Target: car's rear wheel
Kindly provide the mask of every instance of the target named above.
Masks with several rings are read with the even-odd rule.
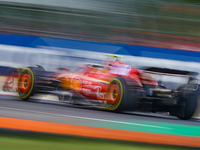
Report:
[[[107,107],[109,110],[116,111],[120,111],[121,109],[121,104],[123,96],[123,93],[125,89],[125,86],[121,80],[117,79],[113,79],[108,87],[107,92],[106,98],[107,100]]]
[[[195,112],[197,105],[197,103],[198,99],[196,94],[194,93],[193,93],[183,96],[180,97],[179,100],[180,101],[177,107],[178,107],[177,110],[177,117],[180,119],[186,120],[191,118]]]
[[[195,112],[196,110],[198,99],[196,91],[192,88],[190,87],[194,87],[193,86],[186,84],[182,85],[177,89],[179,91],[179,95],[177,107],[175,111],[176,111],[176,116],[180,119],[186,120],[191,118]]]
[[[130,87],[128,87],[124,78],[120,77],[113,78],[109,85],[107,91],[106,96],[107,108],[112,111],[117,112],[123,111],[126,110],[133,110],[136,106],[138,102],[138,98],[137,91],[132,88],[132,92],[130,89]]]

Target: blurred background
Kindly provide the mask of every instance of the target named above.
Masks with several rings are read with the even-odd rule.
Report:
[[[128,44],[135,45],[142,45],[158,47],[162,47],[192,50],[198,50],[200,45],[199,41],[200,37],[200,0],[140,0],[142,1],[134,0],[85,0],[42,0],[44,1],[36,0],[32,1],[24,0],[0,0],[0,18],[1,22],[0,27],[0,32],[24,35],[30,35],[48,37],[65,38],[86,40]]]

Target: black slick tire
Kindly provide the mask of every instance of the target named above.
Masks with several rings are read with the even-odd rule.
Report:
[[[115,112],[119,112],[129,110],[134,110],[132,109],[136,107],[136,102],[138,102],[138,98],[136,90],[135,91],[133,90],[131,91],[129,86],[126,84],[126,80],[124,78],[120,77],[115,77],[117,78],[113,78],[108,87],[106,96],[107,108],[109,110]]]

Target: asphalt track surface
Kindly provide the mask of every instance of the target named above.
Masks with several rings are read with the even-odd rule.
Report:
[[[169,116],[162,114],[157,114],[155,115],[147,113],[135,113],[131,112],[115,113],[104,110],[81,106],[75,106],[71,104],[62,103],[54,100],[54,101],[38,99],[31,99],[28,101],[21,101],[17,96],[0,95],[0,129],[12,129],[32,131],[37,132],[41,132],[72,135],[107,139],[124,140],[129,141],[150,143],[159,144],[193,147],[200,147],[200,127],[198,118],[193,118],[187,121],[178,119],[178,118]]]
[[[58,102],[53,101],[45,100],[32,99],[28,101],[23,101],[16,97],[8,96],[4,95],[0,95],[0,116],[3,117],[17,118],[24,119],[42,121],[59,123],[70,124],[75,124],[88,125],[94,121],[98,122],[110,122],[115,123],[124,122],[141,121],[145,121],[154,122],[159,124],[159,122],[166,123],[174,123],[183,125],[187,125],[200,126],[200,118],[193,118],[189,120],[181,120],[175,117],[164,114],[145,113],[131,112],[115,113],[90,107],[82,106],[78,106],[70,104]]]

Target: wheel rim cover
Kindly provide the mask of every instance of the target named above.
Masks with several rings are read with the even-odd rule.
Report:
[[[120,90],[118,86],[119,85],[111,85],[111,88],[110,86],[109,91],[108,102],[113,105],[117,103],[119,99],[120,94]]]
[[[29,91],[31,86],[31,78],[29,74],[22,74],[20,79],[19,86],[19,91],[23,93],[25,93]]]

